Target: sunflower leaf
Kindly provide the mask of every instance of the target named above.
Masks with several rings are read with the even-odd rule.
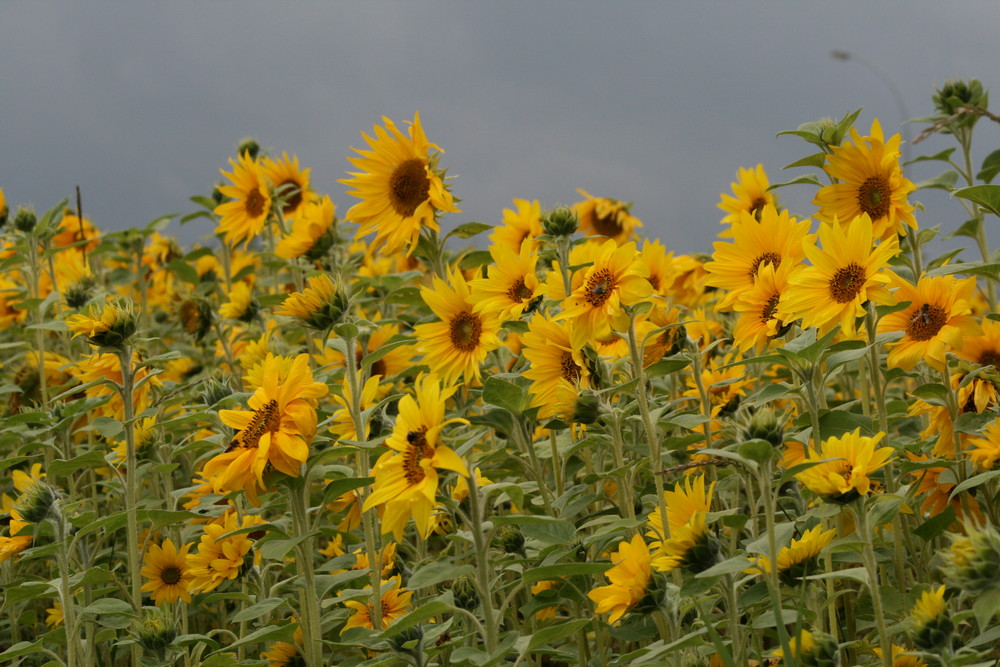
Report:
[[[973,202],[992,214],[1000,216],[1000,185],[987,184],[985,185],[977,185],[956,190],[952,192],[952,196],[966,199]]]
[[[485,231],[492,229],[495,226],[479,222],[468,222],[460,225],[446,235],[445,240],[453,236],[465,239],[471,238]]]
[[[1000,171],[1000,150],[995,150],[986,157],[982,163],[982,167],[976,178],[986,183],[990,183]]]
[[[413,572],[407,583],[407,589],[416,590],[433,586],[474,572],[474,566],[467,564],[457,566],[449,561],[439,561],[430,563]]]
[[[441,600],[432,600],[415,609],[382,632],[381,638],[385,639],[393,637],[419,624],[436,616],[440,616],[446,612],[451,611],[451,606]]]
[[[781,168],[783,169],[787,169],[799,167],[823,167],[826,161],[826,153],[820,152],[802,158]]]
[[[951,190],[955,185],[958,179],[958,173],[952,170],[947,170],[935,177],[918,182],[914,185],[916,190],[929,189],[940,189]]]

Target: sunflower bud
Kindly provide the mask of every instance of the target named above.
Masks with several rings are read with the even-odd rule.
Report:
[[[981,528],[969,526],[967,536],[952,536],[952,544],[944,556],[945,563],[943,567],[945,578],[949,584],[967,593],[978,594],[1000,585],[1000,534],[991,526]]]
[[[764,440],[776,447],[780,446],[783,442],[784,431],[783,426],[778,420],[776,412],[771,408],[764,408],[754,413],[744,431],[744,436],[746,440]]]
[[[954,630],[954,624],[950,617],[944,596],[945,586],[941,585],[935,590],[924,592],[910,613],[908,634],[917,647],[926,650],[930,650],[943,647],[949,644],[951,636]]]
[[[407,629],[395,635],[388,640],[389,644],[395,651],[412,655],[419,655],[419,648],[422,642],[424,635],[422,627],[418,625]]]
[[[88,315],[77,314],[67,318],[66,323],[76,336],[86,335],[90,343],[100,347],[121,348],[125,341],[136,332],[138,321],[138,310],[132,300],[122,297],[114,297],[107,300],[99,313],[92,307]]]
[[[525,542],[525,538],[522,532],[516,525],[505,524],[500,526],[498,533],[498,544],[506,553],[515,554],[523,554]]]
[[[584,390],[579,394],[569,422],[581,424],[593,424],[598,420],[601,414],[601,402],[599,396],[591,390]]]
[[[73,309],[80,309],[88,302],[92,294],[96,281],[92,276],[85,276],[67,287],[64,292],[64,296],[67,306]]]
[[[15,505],[16,509],[24,520],[31,523],[38,523],[49,517],[58,496],[56,490],[44,481],[36,480],[22,492]]]
[[[225,383],[216,378],[208,378],[204,383],[202,387],[201,396],[202,402],[209,407],[216,405],[220,401],[232,395],[232,389]]]
[[[300,292],[292,293],[278,309],[277,314],[295,318],[304,326],[321,331],[329,329],[343,320],[345,314],[349,313],[350,305],[350,297],[346,287],[339,278],[334,282],[327,273],[309,278],[309,286]]]
[[[984,90],[980,81],[975,78],[968,81],[947,81],[940,89],[936,90],[932,98],[935,108],[941,115],[949,117],[959,113],[961,109],[986,109],[988,105],[988,93]],[[949,130],[958,127],[970,127],[977,121],[979,116],[975,114],[969,114],[950,124]]]
[[[466,611],[474,611],[479,604],[480,600],[478,593],[470,580],[466,577],[460,577],[453,580],[451,588],[455,606]]]
[[[799,664],[805,667],[838,667],[840,664],[840,656],[838,644],[832,636],[822,632],[815,632],[812,636],[814,644],[811,650],[805,652],[800,656]]]
[[[237,155],[249,154],[249,156],[252,160],[256,160],[259,154],[260,148],[259,144],[253,137],[248,137],[241,140],[238,145],[237,150]]]
[[[135,639],[144,649],[160,653],[175,640],[177,632],[167,615],[158,608],[152,609],[147,608],[142,620],[135,629]]]
[[[577,231],[579,224],[578,218],[575,212],[571,209],[567,207],[558,207],[546,213],[542,218],[542,226],[546,234],[553,236],[557,236],[569,237]]]
[[[17,230],[26,233],[33,231],[37,223],[37,217],[33,209],[26,207],[18,207],[14,219],[14,225]]]

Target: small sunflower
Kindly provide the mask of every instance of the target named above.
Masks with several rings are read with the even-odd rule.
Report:
[[[85,335],[91,344],[101,347],[120,347],[125,340],[135,333],[138,322],[138,311],[134,304],[127,298],[109,297],[99,313],[92,306],[88,315],[80,314],[71,315],[66,320],[67,327],[74,332],[74,338],[81,335]]]
[[[837,182],[819,190],[813,202],[819,209],[816,218],[829,223],[849,221],[862,214],[868,215],[872,222],[874,237],[884,240],[897,235],[906,235],[908,226],[914,230],[918,227],[913,214],[913,206],[908,203],[907,195],[915,189],[914,184],[903,176],[899,162],[900,152],[900,135],[896,134],[886,143],[879,122],[876,118],[871,125],[871,136],[861,137],[855,128],[850,129],[852,142],[832,149],[824,169]]]
[[[498,246],[504,246],[517,253],[526,241],[533,251],[540,245],[536,238],[544,232],[541,223],[541,204],[536,200],[530,202],[522,199],[513,199],[515,209],[503,209],[502,224],[494,228],[489,237],[491,245]]]
[[[927,663],[920,658],[915,650],[911,650],[893,643],[891,650],[892,667],[928,667]],[[880,648],[874,648],[873,650],[877,657],[881,660],[883,653]]]
[[[623,203],[614,199],[595,197],[580,188],[576,191],[584,196],[585,200],[577,203],[573,207],[579,219],[580,231],[589,236],[602,236],[613,240],[619,245],[623,245],[636,237],[636,229],[643,226],[642,222],[631,214],[632,203]]]
[[[945,586],[941,585],[935,589],[923,592],[909,614],[909,634],[915,645],[923,649],[931,650],[945,645],[949,640],[954,629],[954,625],[948,612],[948,605],[944,598]]]
[[[704,475],[685,478],[683,482],[677,482],[673,490],[663,492],[667,515],[667,531],[665,531],[662,516],[658,508],[649,515],[648,522],[651,529],[646,535],[652,540],[650,547],[653,551],[652,566],[661,571],[669,571],[679,567],[694,573],[702,571],[714,564],[719,551],[718,541],[709,532],[706,521],[710,509],[715,483],[711,484],[706,491]]]
[[[228,302],[219,307],[219,315],[225,318],[246,322],[251,322],[256,316],[259,309],[259,305],[253,295],[251,287],[245,282],[239,281],[234,283],[232,289],[228,295]]]
[[[308,278],[308,285],[301,292],[291,293],[275,313],[294,318],[302,325],[320,331],[325,330],[341,321],[349,306],[349,301],[344,287],[324,273]]]
[[[829,501],[844,503],[869,494],[872,484],[870,475],[882,467],[892,459],[893,451],[891,447],[875,448],[886,433],[879,433],[873,437],[860,436],[860,428],[839,437],[831,437],[821,442],[820,452],[810,452],[806,457],[805,462],[823,461],[795,475],[797,479],[815,494]]]
[[[142,587],[142,591],[151,593],[151,597],[157,606],[163,603],[175,603],[179,598],[190,604],[191,600],[190,588],[192,581],[192,575],[188,563],[188,551],[192,545],[186,544],[178,550],[171,539],[165,539],[161,545],[151,544],[146,553],[141,574],[149,580]]]
[[[304,640],[301,625],[296,630],[294,634],[295,643],[283,642],[276,642],[269,645],[267,650],[261,653],[261,660],[268,660],[268,667],[300,667],[305,665],[305,660],[299,651],[298,646],[303,646]]]
[[[300,169],[298,156],[289,157],[287,153],[283,153],[281,159],[277,160],[267,157],[263,158],[261,165],[263,171],[271,185],[281,207],[282,216],[286,219],[297,219],[307,204],[314,198],[315,194],[310,187],[310,168]]]
[[[45,624],[51,629],[55,629],[63,625],[65,621],[61,601],[55,600],[52,607],[46,609],[46,613]]]
[[[801,538],[791,540],[790,546],[783,547],[779,550],[776,569],[781,580],[785,585],[794,586],[802,582],[804,578],[815,573],[819,567],[819,555],[836,537],[837,533],[836,529],[823,531],[821,526],[815,526],[804,533]],[[771,560],[764,555],[755,559],[754,570],[768,574],[771,570]]]
[[[272,202],[269,187],[264,171],[258,163],[246,152],[240,155],[238,162],[229,159],[230,164],[233,169],[232,173],[221,172],[232,184],[218,187],[219,192],[231,200],[217,206],[213,212],[221,217],[216,232],[222,234],[227,245],[235,246],[241,243],[247,244],[262,233],[269,217]]]
[[[539,281],[535,271],[539,256],[526,241],[517,253],[504,246],[491,246],[490,251],[494,263],[488,267],[488,277],[470,281],[471,294],[467,302],[473,306],[473,312],[497,314],[501,321],[518,319],[532,304],[539,292]]]
[[[822,224],[818,233],[822,249],[808,240],[804,245],[805,252],[812,265],[797,272],[790,279],[791,286],[782,305],[788,321],[802,317],[802,328],[817,327],[823,335],[839,324],[846,335],[853,336],[856,330],[855,320],[865,314],[864,304],[870,299],[880,303],[888,303],[891,299],[886,286],[890,279],[884,272],[891,258],[900,252],[897,240],[894,236],[873,247],[874,236],[870,218],[865,214],[853,219],[848,226]]]
[[[195,554],[190,554],[187,561],[191,579],[188,590],[191,592],[204,593],[212,591],[225,582],[236,579],[247,564],[247,557],[252,555],[254,542],[249,533],[225,536],[239,529],[264,524],[260,516],[245,514],[241,522],[235,511],[231,510],[214,522],[205,525]]]
[[[614,566],[604,573],[611,584],[593,589],[588,593],[588,597],[596,603],[595,613],[611,612],[609,623],[615,623],[630,609],[639,603],[647,594],[652,576],[650,551],[642,537],[637,533],[631,540],[621,542],[616,553],[612,555],[611,559]]]
[[[755,284],[748,290],[742,292],[739,299],[733,306],[733,310],[740,314],[733,331],[734,344],[744,353],[753,348],[763,349],[769,341],[777,337],[788,318],[782,314],[781,300],[789,288],[789,280],[794,271],[801,267],[788,263],[783,263],[776,269],[772,264],[765,264],[759,270]]]
[[[301,206],[301,210],[296,214],[290,232],[279,240],[275,248],[275,254],[279,257],[287,259],[302,257],[313,260],[322,258],[323,254],[329,249],[334,240],[332,232],[335,222],[335,205],[329,196],[325,195],[319,199],[305,202]]]
[[[731,184],[733,195],[724,193],[720,195],[721,201],[716,206],[727,214],[719,221],[723,224],[734,225],[741,220],[742,213],[747,213],[752,217],[759,220],[765,205],[778,209],[777,197],[769,189],[769,180],[762,163],[753,168],[738,168],[737,181]]]
[[[372,245],[386,254],[394,254],[405,248],[408,256],[416,247],[418,238],[423,228],[439,231],[437,216],[440,211],[458,212],[451,194],[445,187],[441,173],[436,170],[437,156],[431,156],[431,149],[442,152],[437,146],[427,141],[417,113],[409,129],[409,136],[404,135],[389,118],[383,117],[385,128],[374,126],[375,138],[362,134],[372,151],[355,149],[359,156],[347,158],[361,172],[348,172],[353,178],[339,181],[353,189],[346,193],[362,200],[348,211],[346,220],[360,224],[355,237],[360,238],[375,232],[376,236]]]
[[[887,315],[879,321],[878,332],[904,331],[906,335],[902,339],[890,344],[888,359],[889,368],[913,369],[920,360],[924,360],[935,369],[944,372],[946,363],[945,354],[948,349],[961,349],[965,338],[982,335],[982,330],[975,318],[971,316],[970,302],[976,289],[976,279],[972,277],[962,280],[957,279],[952,276],[922,277],[915,286],[893,274],[892,281],[897,288],[893,296],[899,302],[909,301],[910,305],[904,310]]]
[[[1000,371],[1000,322],[987,318],[983,318],[980,324],[982,329],[982,335],[964,337],[961,348],[954,352],[958,358],[973,362],[982,366],[993,366]]]
[[[413,592],[407,590],[401,586],[401,577],[396,576],[381,582],[381,627],[377,630],[384,630],[408,612],[411,607],[411,599]],[[355,627],[374,629],[373,610],[370,605],[370,594],[364,601],[356,600],[345,601],[345,605],[355,611],[347,621],[342,631]],[[372,590],[370,585],[363,590]]]
[[[461,377],[467,382],[481,379],[480,366],[490,351],[501,345],[497,334],[500,324],[496,315],[475,311],[469,303],[471,291],[461,271],[457,269],[449,273],[449,284],[434,276],[432,288],[421,287],[421,295],[424,301],[438,317],[440,321],[416,325],[415,330],[416,336],[423,351],[425,362],[449,384]]]
[[[965,453],[978,469],[985,471],[995,469],[1000,458],[1000,421],[993,421],[983,430],[982,435],[971,440],[971,447]]]
[[[531,407],[539,407],[539,418],[544,419],[557,415],[566,416],[573,411],[577,390],[589,387],[589,374],[581,348],[572,344],[570,331],[565,323],[553,320],[542,314],[536,314],[528,324],[528,332],[522,335],[522,356],[528,360],[530,366],[522,375],[533,382],[528,390],[531,395]],[[564,385],[571,389],[574,402],[561,406],[558,400],[563,396],[558,389]]]

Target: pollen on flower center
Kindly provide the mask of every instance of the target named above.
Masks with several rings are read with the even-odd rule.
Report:
[[[779,254],[772,252],[766,252],[755,258],[751,265],[749,273],[751,278],[756,278],[761,265],[768,264],[777,269],[781,262],[781,257]]]
[[[947,321],[947,312],[942,308],[935,305],[924,303],[913,314],[906,328],[906,333],[913,341],[925,341],[934,337]]]
[[[592,306],[596,307],[602,305],[607,301],[615,284],[614,277],[609,269],[601,269],[590,276],[585,286],[585,300]]]
[[[409,446],[403,454],[403,469],[405,478],[410,486],[418,484],[424,480],[426,473],[420,461],[424,458],[430,458],[433,453],[426,440],[426,426],[418,431],[411,431],[406,435]]]
[[[858,191],[858,204],[862,211],[870,216],[873,221],[883,217],[888,214],[891,200],[891,190],[889,184],[883,176],[871,176],[864,181]]]
[[[177,584],[181,578],[181,573],[179,568],[175,567],[167,567],[162,570],[160,574],[160,578],[165,584],[172,585]]]
[[[255,188],[248,193],[245,202],[245,210],[248,217],[252,218],[256,218],[260,216],[264,213],[264,206],[266,202],[265,198],[258,189]]]
[[[761,311],[760,316],[761,322],[766,323],[770,321],[773,318],[779,302],[780,294],[775,293],[767,301]]]
[[[830,294],[837,303],[847,303],[853,300],[860,292],[865,283],[866,277],[864,268],[853,262],[844,267],[838,268],[829,282]]]
[[[240,446],[247,449],[257,447],[260,439],[266,432],[274,432],[279,429],[281,417],[277,401],[273,399],[258,409],[245,429],[238,434],[236,438],[230,444],[230,449]]]
[[[276,189],[283,194],[286,199],[281,212],[286,215],[292,212],[301,204],[303,196],[302,190],[300,186],[296,181],[290,180],[286,180],[279,184]]]
[[[411,158],[400,163],[393,172],[389,181],[389,186],[391,203],[396,212],[403,217],[411,217],[419,206],[428,199],[431,184],[426,172],[426,167],[424,161],[418,158]]]
[[[563,352],[560,362],[561,374],[563,378],[572,383],[576,383],[580,377],[580,368],[570,352]]]
[[[523,279],[520,278],[507,290],[506,295],[513,301],[518,302],[522,302],[532,296],[532,292],[525,284]]]
[[[479,343],[482,330],[482,322],[479,316],[466,311],[459,314],[452,318],[450,324],[450,338],[455,347],[464,352],[470,352],[476,349]]]

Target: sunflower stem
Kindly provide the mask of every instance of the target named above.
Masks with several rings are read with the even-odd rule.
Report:
[[[879,573],[868,523],[868,519],[864,504],[864,496],[851,505],[851,509],[855,515],[857,532],[862,541],[863,549],[862,554],[864,565],[868,575],[869,590],[871,594],[875,619],[879,635],[879,641],[882,652],[882,660],[884,667],[892,667],[892,647],[883,609],[883,603],[879,583]]]
[[[123,404],[124,420],[123,424],[126,443],[126,496],[127,535],[128,543],[126,549],[130,579],[130,590],[133,609],[139,614],[142,608],[141,581],[141,558],[138,534],[137,501],[138,492],[137,457],[134,433],[134,398],[135,370],[132,365],[132,351],[130,345],[125,344],[118,348],[118,355],[122,380],[122,384],[119,388]],[[139,664],[142,651],[141,646],[137,642],[132,644],[132,659],[134,664]]]
[[[80,638],[76,625],[76,613],[70,581],[70,542],[67,538],[66,521],[58,507],[52,507],[54,516],[49,517],[54,528],[57,545],[57,559],[60,576],[60,586],[59,595],[62,606],[67,649],[67,665],[76,665],[80,663],[81,648],[80,643]]]
[[[292,487],[296,491],[291,500],[292,518],[296,536],[303,539],[295,546],[298,556],[296,564],[304,579],[304,585],[301,597],[301,611],[303,619],[303,646],[309,667],[322,667],[323,663],[321,616],[316,586],[313,558],[314,546],[310,528],[308,514],[310,503],[310,489],[307,477],[299,477],[292,480]]]
[[[737,663],[733,659],[732,655],[728,648],[715,628],[711,620],[705,612],[701,600],[697,595],[693,597],[698,615],[705,626],[712,642],[716,649],[717,654],[721,657],[725,667],[736,667]]]
[[[486,650],[490,655],[496,651],[498,636],[498,630],[493,603],[492,588],[490,584],[489,559],[489,545],[485,538],[483,509],[480,494],[479,486],[476,482],[475,467],[469,466],[470,473],[469,490],[469,516],[472,525],[470,526],[476,552],[476,573],[486,633]]]
[[[633,490],[628,482],[625,466],[623,441],[621,431],[621,424],[617,410],[613,410],[611,417],[611,430],[615,467],[619,472],[617,486],[618,499],[621,506],[619,509],[624,518],[635,519]]]
[[[767,575],[769,594],[779,640],[784,655],[789,667],[794,667],[797,663],[797,657],[792,653],[782,608],[781,584],[778,575],[778,553],[775,518],[777,506],[772,487],[773,473],[773,461],[760,467],[758,471],[758,479],[761,489],[764,502],[769,565]]]

